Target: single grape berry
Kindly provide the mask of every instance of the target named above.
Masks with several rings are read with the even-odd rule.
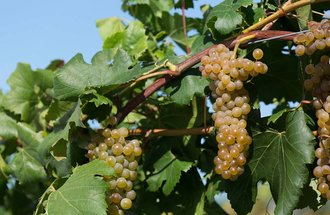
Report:
[[[258,48],[254,50],[252,54],[253,56],[256,60],[260,60],[263,56],[263,51],[260,49]]]

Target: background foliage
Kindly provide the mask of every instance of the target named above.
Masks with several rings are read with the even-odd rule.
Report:
[[[279,9],[278,1],[262,1],[256,4],[251,0],[236,1],[226,0],[212,8],[208,5],[202,5],[203,17],[197,18],[186,17],[188,36],[186,41],[182,21],[182,14],[173,13],[173,8],[181,6],[182,1],[166,0],[122,0],[122,9],[137,19],[129,23],[114,17],[98,20],[96,24],[103,42],[103,50],[95,54],[89,65],[79,53],[63,65],[60,60],[52,61],[47,68],[34,70],[27,64],[20,63],[7,81],[11,89],[8,93],[0,95],[0,214],[60,214],[78,214],[77,207],[80,214],[106,214],[105,190],[106,185],[101,176],[110,176],[114,173],[100,161],[89,162],[85,156],[87,143],[95,132],[95,120],[103,127],[107,127],[109,117],[121,113],[125,105],[157,79],[154,77],[137,82],[133,82],[155,66],[168,62],[177,64],[208,47],[227,38],[239,35],[242,30],[258,22],[269,14]],[[248,80],[247,84],[254,109],[249,118],[249,128],[254,138],[245,173],[235,182],[222,180],[212,172],[214,159],[217,149],[213,135],[152,136],[144,140],[144,152],[139,170],[139,181],[135,188],[139,196],[128,214],[157,214],[172,212],[176,214],[227,214],[216,202],[214,196],[220,192],[226,192],[233,208],[239,214],[248,214],[256,201],[258,184],[268,182],[276,205],[275,214],[291,214],[294,209],[308,207],[316,211],[324,203],[315,198],[302,198],[302,196],[319,196],[309,185],[315,184],[310,173],[314,163],[314,138],[311,131],[315,129],[315,114],[311,108],[290,109],[288,104],[310,98],[303,91],[301,70],[303,62],[294,55],[291,41],[270,41],[248,46],[238,54],[249,57],[251,50],[257,46],[264,50],[264,61],[269,67],[268,74]],[[152,129],[156,128],[179,129],[202,127],[205,119],[208,126],[213,124],[209,114],[204,118],[204,95],[210,95],[208,87],[209,81],[201,77],[197,66],[192,66],[149,97],[129,114],[119,125],[131,128]],[[321,16],[312,14],[311,10],[322,12],[329,7],[329,2],[303,7],[292,14],[298,14],[299,20],[291,14],[278,19],[271,28],[275,30],[300,31],[306,27],[306,22],[311,19],[320,20]],[[260,101],[276,105],[272,116],[260,118],[259,105]],[[183,56],[177,56],[174,50],[175,45],[186,51],[186,44],[192,51]],[[186,8],[194,7],[193,0],[185,0]]]

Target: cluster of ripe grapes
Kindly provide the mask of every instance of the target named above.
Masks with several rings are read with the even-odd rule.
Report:
[[[305,80],[304,85],[306,90],[311,92],[314,97],[313,105],[316,110],[317,122],[318,126],[319,146],[315,151],[315,155],[317,158],[317,165],[313,171],[314,175],[318,180],[318,189],[321,193],[323,197],[325,197],[330,200],[330,192],[329,188],[330,184],[330,156],[329,152],[330,144],[330,119],[330,77],[329,79],[330,72],[329,57],[325,55],[320,57],[320,62],[315,65],[311,64],[307,65],[305,69],[306,74],[310,75],[312,78]]]
[[[133,184],[137,178],[138,158],[142,155],[141,142],[137,140],[125,140],[129,133],[127,128],[111,129],[107,128],[100,131],[101,135],[97,136],[88,146],[88,151],[86,155],[90,160],[98,159],[103,160],[111,167],[114,168],[115,174],[114,176],[104,179],[107,183],[109,187],[107,194],[108,214],[124,214],[124,210],[129,210],[132,206],[132,202],[136,197],[136,193],[133,189]]]
[[[215,167],[214,169],[215,173],[220,175],[225,179],[236,180],[238,176],[244,172],[244,165],[246,162],[246,154],[252,139],[249,135],[246,129],[247,123],[247,116],[251,109],[249,102],[249,96],[247,90],[244,89],[243,82],[251,76],[255,76],[266,73],[268,69],[267,65],[259,61],[263,56],[263,52],[260,48],[253,51],[253,56],[256,61],[252,61],[245,58],[233,58],[234,53],[225,46],[221,44],[214,48],[210,49],[208,55],[203,56],[201,60],[201,65],[199,69],[203,76],[211,79],[210,88],[212,92],[212,97],[216,98],[213,108],[215,112],[212,116],[214,121],[214,125],[217,131],[216,140],[218,144],[218,153],[214,160]]]
[[[316,110],[317,123],[319,128],[318,129],[319,145],[315,152],[315,155],[317,159],[317,165],[312,172],[318,181],[318,186],[317,188],[320,192],[322,196],[330,200],[330,192],[329,188],[330,184],[330,156],[329,152],[330,146],[330,82],[330,73],[329,56],[323,54],[317,64],[308,64],[305,68],[305,72],[309,77],[304,82],[305,90],[311,93],[314,99],[313,105]],[[323,20],[319,23],[315,22],[311,22],[308,24],[309,32],[299,35],[293,40],[298,44],[295,51],[298,56],[307,55],[312,55],[317,50],[321,50],[330,47],[330,20]]]
[[[307,55],[311,55],[317,50],[322,50],[326,48],[326,47],[330,48],[330,21],[326,19],[325,19],[320,22],[315,22],[313,21],[308,23],[308,32],[298,35],[294,40],[295,43],[298,44],[295,50],[296,54],[299,56],[301,56],[305,54]]]

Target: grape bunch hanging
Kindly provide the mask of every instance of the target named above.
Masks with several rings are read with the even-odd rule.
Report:
[[[98,159],[103,160],[111,167],[114,168],[115,174],[114,176],[108,178],[104,178],[108,185],[109,189],[107,193],[108,214],[124,214],[124,211],[130,209],[132,206],[132,202],[136,197],[136,193],[133,189],[133,184],[137,178],[138,158],[142,155],[142,150],[140,146],[141,142],[137,140],[128,140],[124,139],[128,136],[128,129],[124,128],[114,129],[113,130],[107,128],[101,131],[101,135],[96,137],[94,141],[88,145],[88,151],[86,155],[90,160]]]
[[[308,64],[305,68],[305,72],[308,77],[304,82],[304,86],[305,90],[311,93],[313,97],[313,105],[316,110],[316,114],[317,120],[319,145],[315,151],[315,155],[317,159],[317,165],[313,171],[314,176],[317,178],[318,184],[317,188],[320,192],[322,196],[330,200],[330,192],[329,188],[330,184],[330,117],[330,73],[329,56],[325,55],[322,55],[317,64]],[[309,22],[308,27],[309,31],[303,34],[298,35],[294,40],[296,44],[298,44],[295,51],[298,56],[314,54],[317,50],[323,50],[330,47],[330,20],[323,20],[319,23],[315,22]]]
[[[250,137],[246,128],[247,124],[247,116],[251,109],[249,102],[249,96],[248,91],[244,89],[243,82],[247,80],[250,76],[254,77],[260,74],[265,74],[268,69],[267,65],[259,61],[263,56],[263,52],[260,48],[253,51],[253,56],[256,61],[252,61],[246,58],[234,58],[234,52],[229,50],[226,46],[220,44],[215,48],[210,49],[208,55],[202,57],[201,62],[200,70],[203,76],[211,79],[210,88],[212,92],[212,97],[216,99],[213,108],[215,112],[211,117],[214,121],[214,125],[217,131],[216,138],[218,145],[218,153],[214,160],[215,167],[214,172],[220,175],[225,179],[236,180],[238,176],[244,172],[244,165],[246,162],[246,156],[249,146],[252,142],[252,138]]]

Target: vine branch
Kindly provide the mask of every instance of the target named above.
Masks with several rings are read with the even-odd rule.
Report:
[[[164,136],[175,136],[194,135],[206,135],[210,134],[214,131],[214,127],[205,127],[207,128],[201,127],[203,128],[199,128],[179,129],[154,129],[146,130],[138,129],[130,130],[129,136],[136,136],[143,135],[147,137]]]
[[[257,23],[244,30],[243,29],[243,33],[246,33],[259,29],[281,17],[285,16],[286,14],[299,8],[307,5],[315,3],[326,2],[330,1],[330,0],[301,0],[296,2],[288,4],[284,4],[283,7],[282,7],[274,13]]]

